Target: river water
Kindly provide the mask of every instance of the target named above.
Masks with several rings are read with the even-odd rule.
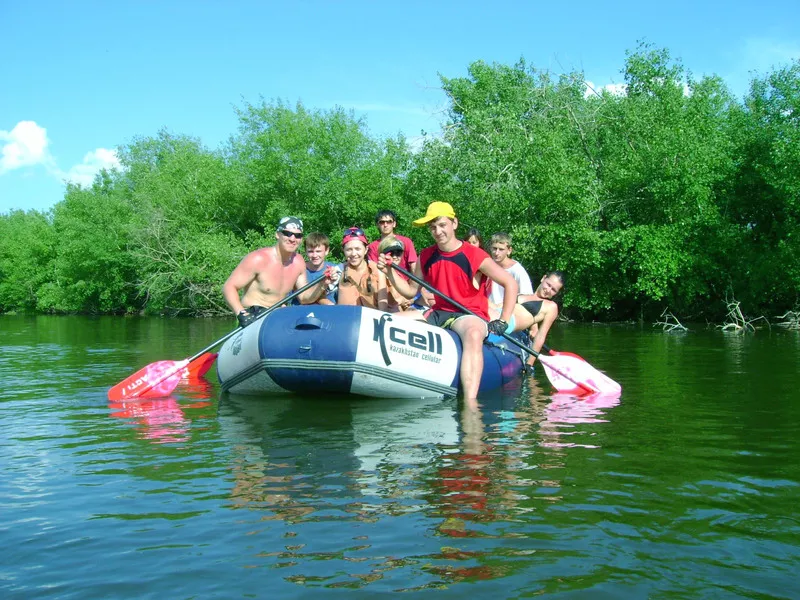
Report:
[[[0,316],[0,543],[0,598],[315,598],[321,595],[380,597],[398,591],[410,597],[463,597],[519,598],[543,595],[559,598],[800,598],[800,376],[800,333],[773,329],[743,336],[700,327],[679,336],[632,326],[557,325],[548,342],[555,348],[577,352],[624,385],[621,399],[592,402],[555,396],[542,373],[483,399],[475,412],[455,400],[395,401],[345,397],[249,397],[221,395],[212,370],[206,382],[182,386],[169,398],[109,405],[106,389],[152,361],[190,356],[230,330],[231,320]]]

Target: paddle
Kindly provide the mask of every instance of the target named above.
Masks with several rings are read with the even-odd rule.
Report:
[[[190,363],[183,372],[182,375],[184,379],[197,380],[204,376],[206,372],[210,369],[217,357],[217,353],[207,352]]]
[[[557,355],[545,358],[538,352],[506,333],[502,333],[502,337],[529,353],[537,357],[544,368],[547,376],[551,383],[558,391],[568,393],[598,393],[617,394],[621,392],[621,386],[606,376],[598,377],[593,373],[589,373],[582,367],[589,364],[571,357]],[[412,280],[445,300],[463,312],[481,318],[476,314],[467,308],[402,267],[392,263],[392,267]],[[597,375],[602,375],[598,370]]]
[[[582,357],[572,352],[565,352],[553,350],[544,343],[541,348],[551,356],[556,356],[563,357],[564,361],[568,362],[572,365],[572,369],[582,372],[585,379],[590,379],[598,382],[602,390],[607,390],[602,393],[612,394],[621,392],[621,386],[615,381],[595,368]]]
[[[177,386],[187,370],[190,374],[197,369],[192,363],[196,361],[205,362],[209,360],[207,353],[243,329],[239,327],[208,346],[191,357],[180,361],[160,361],[152,363],[143,368],[109,389],[108,394],[109,400],[116,401],[132,398],[151,398],[168,396]],[[291,301],[310,288],[324,281],[324,276],[308,283],[284,298],[258,315],[253,322],[263,318],[286,303]]]

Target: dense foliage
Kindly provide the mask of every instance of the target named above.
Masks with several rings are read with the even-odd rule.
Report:
[[[135,140],[120,149],[122,170],[100,174],[90,188],[68,186],[64,199],[47,213],[15,211],[0,216],[0,311],[214,313],[225,311],[219,287],[242,256],[252,248],[273,243],[274,225],[281,215],[296,214],[305,219],[307,231],[324,231],[336,242],[344,226],[361,225],[376,237],[373,216],[379,208],[393,208],[401,217],[401,230],[421,246],[430,243],[427,233],[407,226],[434,198],[453,202],[464,226],[475,226],[487,233],[503,230],[513,232],[515,255],[536,279],[548,269],[559,268],[569,274],[566,312],[581,318],[651,318],[666,307],[685,318],[723,316],[726,298],[736,297],[750,313],[777,315],[798,304],[800,286],[800,62],[754,78],[744,100],[735,100],[719,77],[694,78],[665,51],[641,44],[625,61],[625,93],[588,89],[581,72],[555,76],[527,65],[471,64],[466,78],[441,78],[450,106],[441,137],[429,139],[414,153],[404,138],[373,139],[365,123],[342,109],[323,111],[266,101],[238,108],[239,130],[222,149],[208,150],[196,139],[164,133]]]

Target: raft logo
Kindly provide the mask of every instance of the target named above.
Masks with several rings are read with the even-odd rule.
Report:
[[[374,326],[373,341],[379,342],[382,357],[387,367],[392,364],[389,352],[397,353],[435,363],[440,363],[443,352],[443,347],[441,334],[429,331],[425,334],[412,331],[393,325],[387,327],[387,323],[394,321],[389,314],[384,314],[378,319],[373,319]],[[387,348],[387,331],[389,343]]]

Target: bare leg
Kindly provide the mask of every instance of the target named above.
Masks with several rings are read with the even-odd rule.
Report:
[[[409,310],[405,311],[401,311],[393,314],[395,316],[414,319],[414,320],[425,321],[424,315],[423,311],[415,310]]]
[[[460,377],[464,399],[476,399],[483,370],[483,356],[482,345],[487,333],[487,325],[481,318],[473,316],[465,316],[457,319],[450,328],[460,336],[462,344],[462,354],[460,370]]]

